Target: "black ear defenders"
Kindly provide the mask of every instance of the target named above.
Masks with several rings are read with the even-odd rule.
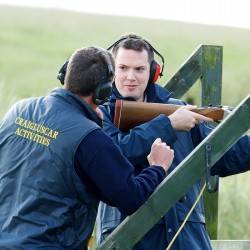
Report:
[[[58,76],[57,74],[57,78],[61,83],[63,86],[64,84],[65,77],[66,73],[67,67],[69,61],[67,60],[63,65],[59,71]]]
[[[114,71],[113,66],[111,60],[111,56],[107,51],[97,47],[93,47],[101,51],[104,55],[107,63],[108,68],[107,71],[107,75],[106,79],[101,80],[95,89],[93,93],[93,100],[96,105],[101,105],[109,100],[110,97],[112,93],[113,85],[113,83],[108,79],[112,79],[114,76]]]
[[[164,64],[164,59],[162,55],[146,40],[141,38],[139,38],[136,36],[131,35],[127,37],[124,37],[118,40],[107,49],[108,50],[109,50],[117,45],[121,42],[125,40],[130,38],[137,39],[142,39],[150,48],[155,53],[161,58],[162,62],[162,66],[155,60],[152,61],[150,67],[150,75],[148,83],[155,83],[159,77],[163,76]]]
[[[93,100],[96,105],[100,105],[108,101],[110,97],[112,92],[113,84],[109,79],[113,78],[114,74],[114,71],[110,56],[107,51],[104,50],[98,47],[90,46],[92,47],[103,53],[107,63],[107,77],[99,82],[93,93]],[[59,71],[58,76],[57,74],[57,79],[60,80],[61,84],[64,85],[64,82],[68,64],[70,60],[67,60],[63,65]]]

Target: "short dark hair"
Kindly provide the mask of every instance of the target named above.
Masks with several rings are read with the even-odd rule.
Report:
[[[110,52],[101,48],[95,47],[84,47],[86,48],[81,48],[75,51],[72,55],[69,60],[65,77],[65,88],[75,94],[78,94],[82,96],[87,96],[94,92],[94,91],[97,86],[102,80],[106,80],[112,82],[113,75],[108,72],[114,68],[114,61]]]
[[[151,63],[154,59],[154,53],[150,45],[148,44],[150,44],[147,40],[135,33],[127,33],[122,36],[117,40],[112,47],[112,53],[114,57],[115,58],[120,47],[121,48],[128,49],[138,51],[140,52],[144,50],[145,49],[148,53],[148,57],[150,65]]]

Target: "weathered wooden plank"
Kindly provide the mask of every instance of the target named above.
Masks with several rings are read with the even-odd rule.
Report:
[[[213,46],[203,45],[203,57],[202,61],[201,94],[201,105],[204,106],[211,104],[215,105],[219,105],[221,104],[222,82],[222,68],[223,52],[223,48],[220,46]]]
[[[217,105],[221,104],[222,81],[223,47],[219,46],[213,46],[203,45],[203,50],[201,86],[201,106],[206,106],[210,104]],[[217,239],[218,223],[218,198],[219,194],[218,190],[213,193],[204,192],[204,201],[206,220],[207,227],[209,235],[211,239]],[[218,178],[216,179],[213,180],[218,180]]]
[[[177,98],[181,98],[197,81],[200,77],[201,85],[200,94],[201,106],[206,106],[210,104],[217,105],[221,104],[222,78],[223,46],[205,45],[200,45],[196,50],[189,58],[181,67],[177,72],[167,83],[164,87],[171,92],[173,92],[173,97]],[[205,211],[207,223],[208,232],[212,240],[213,239],[217,239],[218,219],[218,191],[212,194],[205,191],[204,196]]]
[[[202,71],[203,49],[203,45],[200,45],[194,52],[184,63],[178,70],[176,74],[172,76],[168,82],[164,85],[163,86],[164,88],[173,93],[172,97],[177,98],[179,98],[183,96],[193,85],[201,76],[202,75]]]

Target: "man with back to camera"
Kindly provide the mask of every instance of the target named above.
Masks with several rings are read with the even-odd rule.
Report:
[[[93,230],[99,201],[104,201],[116,206],[127,215],[131,214],[137,210],[165,177],[167,171],[173,160],[173,151],[158,137],[152,144],[152,149],[148,155],[149,167],[138,176],[134,176],[134,168],[124,156],[119,148],[113,141],[102,129],[101,112],[96,110],[98,105],[106,101],[110,95],[112,88],[114,62],[109,52],[98,47],[87,47],[76,50],[64,66],[66,70],[65,81],[63,75],[59,76],[65,88],[56,88],[47,96],[22,100],[18,102],[8,111],[0,125],[0,249],[22,250],[47,249],[84,249]]]
[[[150,145],[155,138],[160,137],[175,150],[175,158],[169,170],[171,172],[185,157],[189,155],[196,146],[212,131],[213,127],[207,123],[213,120],[190,111],[197,106],[187,105],[183,101],[171,98],[171,94],[166,90],[155,82],[162,71],[154,58],[154,53],[160,55],[147,40],[136,34],[130,33],[123,36],[114,43],[109,49],[113,48],[112,53],[115,60],[115,81],[111,100],[104,104],[101,108],[104,114],[104,129],[116,142],[120,147],[125,155],[133,164],[137,173],[139,173],[148,166],[146,160],[146,156],[150,149]],[[175,235],[194,203],[202,189],[202,185],[201,181],[197,181],[193,187],[187,192],[184,199],[177,202],[147,234],[134,246],[133,250],[165,250]],[[115,113],[115,103],[117,99],[124,99],[156,103],[164,103],[184,105],[169,116],[161,115],[150,121],[135,127],[126,132],[122,132],[113,124]],[[208,250],[212,249],[209,237],[206,229],[203,199],[201,199],[191,214],[184,227],[172,245],[171,250]],[[241,138],[212,169],[212,174],[217,174],[221,176],[227,176],[243,172],[250,169],[250,136],[246,135]],[[119,224],[126,217],[120,210],[100,202],[97,220],[97,243],[100,244]]]

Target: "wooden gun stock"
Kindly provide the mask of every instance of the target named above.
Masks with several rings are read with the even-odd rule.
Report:
[[[139,125],[149,121],[161,114],[170,115],[182,106],[181,105],[154,103],[139,102],[122,100],[117,100],[115,106],[115,112],[114,123],[116,127],[123,131],[127,131],[132,128]],[[216,122],[217,122],[223,119],[225,110],[221,107],[215,107],[210,107],[198,108],[191,111],[212,118]]]

